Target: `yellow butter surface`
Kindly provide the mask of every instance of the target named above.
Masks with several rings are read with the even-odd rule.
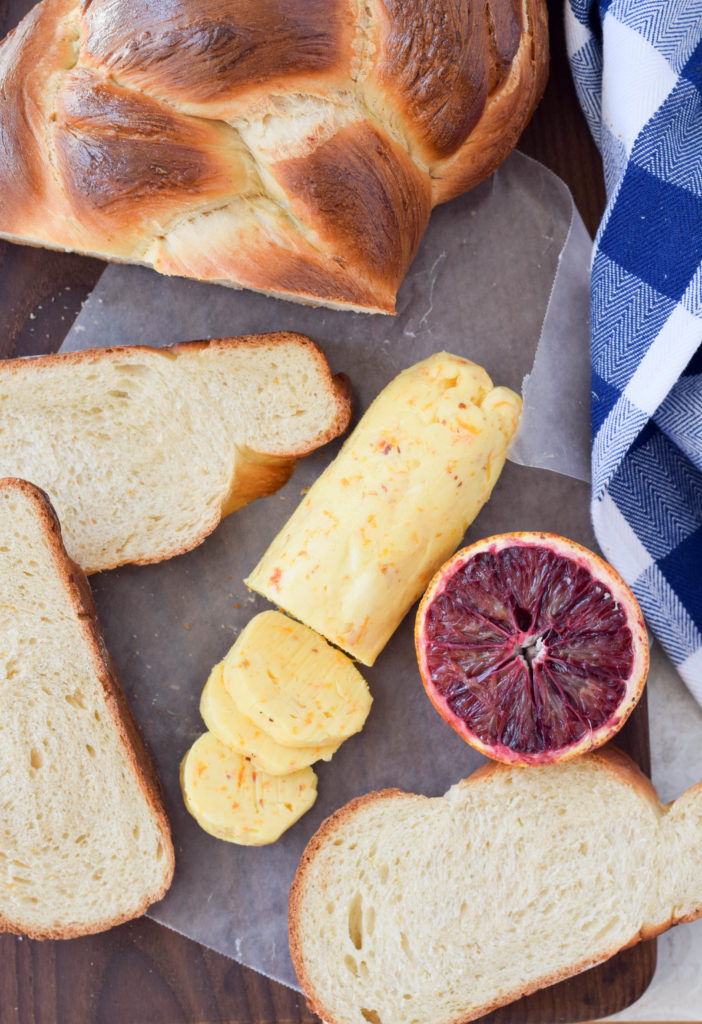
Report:
[[[251,760],[255,767],[272,775],[290,774],[319,760],[330,760],[339,744],[313,747],[295,748],[280,745],[266,732],[239,711],[224,684],[223,663],[219,662],[212,670],[201,696],[200,713],[208,729],[223,743]]]
[[[223,661],[223,682],[240,712],[263,729],[280,745],[295,748],[337,745],[361,729],[369,712],[372,701],[366,682],[346,655],[331,646],[311,629],[279,612],[269,611],[255,616],[247,625]]]
[[[505,387],[494,388],[486,370],[463,358],[441,352],[405,370],[386,387],[368,409],[334,461],[318,479],[245,583],[367,665],[371,666],[413,603],[420,597],[434,572],[456,550],[467,528],[489,497],[504,464],[507,446],[517,426],[521,408],[521,398]]]
[[[198,738],[185,756],[181,764],[180,780],[185,806],[204,830],[218,838],[241,845],[257,846],[274,842],[314,804],[317,793],[317,779],[313,770],[308,767],[287,776],[273,776],[256,769],[251,762],[221,742],[212,733],[208,732]]]

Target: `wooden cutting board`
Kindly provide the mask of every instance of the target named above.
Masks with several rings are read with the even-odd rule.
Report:
[[[120,1024],[163,1024],[230,1021],[240,1024],[311,1024],[316,1020],[295,993],[146,919],[98,935],[63,943],[37,942],[0,935],[0,1024],[32,1024],[38,1022]],[[103,266],[97,260],[0,243],[0,357],[56,352]],[[551,168],[567,182],[589,229],[593,232],[604,204],[600,159],[593,146],[573,92],[565,55],[560,0],[551,5],[552,69],[548,91],[519,147]],[[617,955],[605,964],[495,1012],[483,1019],[491,1024],[563,1024],[600,1019],[629,1005],[643,993],[655,969],[655,942],[647,942]],[[650,767],[647,709],[645,697],[616,741],[648,772]],[[0,0],[0,29],[4,35],[32,6],[31,0]]]

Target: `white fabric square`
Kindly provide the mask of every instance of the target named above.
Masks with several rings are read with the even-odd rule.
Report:
[[[606,559],[613,564],[624,578],[631,583],[644,573],[653,563],[653,559],[624,517],[607,491],[601,499],[594,503],[592,508],[593,524],[600,543],[606,538],[606,542],[603,546],[603,553]]]
[[[603,22],[604,54],[602,117],[610,132],[621,140],[629,155],[637,136],[675,86],[678,78],[664,57],[636,31],[626,26],[608,13]]]
[[[682,306],[677,305],[642,359],[626,387],[624,393],[631,403],[643,412],[652,415],[671,389],[699,344],[700,336],[700,320]]]
[[[569,59],[579,50],[590,42],[592,35],[588,27],[583,24],[575,15],[569,4],[565,8],[565,30],[567,54]]]

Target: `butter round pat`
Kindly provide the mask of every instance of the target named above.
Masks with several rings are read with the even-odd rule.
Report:
[[[337,745],[363,728],[372,703],[366,682],[346,655],[331,646],[310,628],[276,611],[268,611],[255,616],[247,625],[223,660],[223,682],[239,711],[264,730],[279,744],[293,748]]]
[[[181,787],[186,808],[204,830],[216,837],[241,845],[259,846],[274,842],[314,804],[317,793],[317,777],[310,767],[286,776],[272,776],[255,768],[252,763],[207,732],[198,738],[182,760],[180,776]]]
[[[463,358],[441,352],[403,371],[375,399],[333,462],[317,480],[245,583],[367,665],[372,665],[413,603],[419,598],[434,572],[456,550],[467,528],[488,499],[504,465],[507,447],[520,419],[521,399],[512,390],[494,386],[483,368]]]
[[[295,748],[281,745],[249,718],[240,712],[224,684],[224,666],[221,661],[212,670],[201,696],[200,713],[208,729],[223,743],[249,759],[255,767],[271,775],[284,775],[300,770],[318,760],[329,760],[338,748],[338,744],[324,746]]]

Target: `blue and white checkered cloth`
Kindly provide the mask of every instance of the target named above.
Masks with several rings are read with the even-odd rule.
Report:
[[[567,0],[565,7],[568,52],[578,94],[603,159],[608,202],[595,242],[591,283],[593,480],[592,513],[596,534],[606,557],[617,567],[637,595],[649,623],[700,704],[702,696],[702,0]]]

